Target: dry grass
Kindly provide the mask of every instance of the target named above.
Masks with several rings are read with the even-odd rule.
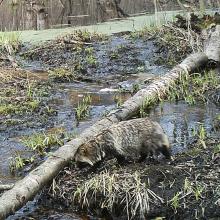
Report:
[[[122,207],[124,212],[128,217],[128,219],[132,219],[137,216],[142,217],[149,212],[152,204],[156,205],[164,202],[162,198],[160,197],[154,192],[148,188],[148,182],[141,180],[141,174],[137,171],[132,174],[128,173],[124,175],[118,174],[112,174],[109,172],[104,172],[100,174],[95,176],[91,179],[85,182],[85,183],[78,187],[74,194],[74,201],[80,204],[81,207],[91,207],[95,204],[97,207],[106,208],[111,212],[117,207]]]
[[[175,65],[185,58],[187,54],[189,54],[193,52],[197,52],[202,50],[202,45],[201,36],[191,29],[189,27],[187,30],[178,27],[173,24],[167,24],[169,25],[164,25],[159,31],[156,36],[157,41],[158,45],[166,51],[167,57],[167,58],[164,62],[171,66]]]
[[[158,47],[159,49],[157,55],[158,56],[157,63],[160,64],[166,64],[166,66],[173,66],[177,64],[185,58],[189,54],[193,52],[197,52],[202,50],[203,46],[201,35],[191,28],[191,25],[189,24],[186,29],[179,27],[174,23],[168,23],[159,28],[150,28],[146,27],[142,30],[132,35],[144,38],[145,39],[153,39]]]
[[[18,79],[19,80],[24,77],[24,75],[25,71],[18,71],[12,68],[4,68],[0,67],[0,82],[2,83],[6,83],[11,81],[15,79]]]
[[[20,46],[21,42],[20,41],[20,33],[18,32],[11,32],[7,33],[3,32],[0,32],[0,52],[6,52],[10,54],[11,56],[12,54],[12,53],[16,52]]]

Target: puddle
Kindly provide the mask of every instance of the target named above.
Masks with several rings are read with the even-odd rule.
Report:
[[[217,135],[213,130],[213,122],[216,116],[220,114],[220,109],[215,105],[211,103],[207,105],[197,103],[196,105],[191,106],[183,102],[179,102],[177,103],[164,103],[163,105],[159,106],[150,113],[149,117],[154,120],[159,122],[163,128],[165,132],[169,137],[172,149],[172,153],[174,154],[182,152],[186,150],[194,137],[194,131],[198,129],[201,124],[206,130],[208,136],[212,136]]]
[[[43,125],[43,124],[39,122],[32,125],[30,121],[36,119],[30,117],[21,120],[27,120],[30,124],[24,125],[20,124],[8,127],[1,124],[0,137],[0,147],[1,151],[0,166],[0,182],[7,182],[9,176],[14,183],[17,179],[15,176],[13,179],[10,173],[9,164],[10,159],[14,156],[16,152],[20,152],[25,157],[27,150],[19,141],[19,137],[34,134],[32,133],[46,132],[53,128],[63,128],[67,132],[76,134],[81,132],[93,124],[101,117],[107,112],[116,107],[115,96],[115,92],[111,93],[107,92],[100,92],[100,90],[105,87],[103,85],[99,85],[84,83],[63,83],[58,85],[56,92],[52,94],[49,98],[48,105],[56,111],[56,115],[49,119],[50,120]],[[75,117],[75,109],[82,100],[85,95],[90,95],[92,101],[90,109],[90,113],[88,118],[83,120],[78,124]],[[121,93],[120,96],[122,101],[124,101],[132,95],[125,93]],[[36,79],[41,77],[41,75],[34,74],[30,76]],[[43,73],[41,80],[47,76]]]

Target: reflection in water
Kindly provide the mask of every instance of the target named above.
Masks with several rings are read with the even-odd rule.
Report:
[[[171,143],[173,154],[181,152],[187,149],[187,145],[192,141],[193,135],[194,130],[198,129],[198,128],[201,123],[204,127],[208,135],[215,135],[212,131],[214,118],[220,113],[220,109],[219,109],[213,104],[203,105],[205,104],[198,104],[191,106],[183,102],[173,103],[167,103],[167,102],[162,105],[158,106],[155,110],[151,111],[150,118],[155,120],[159,122],[168,136]]]
[[[2,183],[4,184],[16,182],[19,178],[10,174],[9,166],[9,162],[12,158],[15,153],[18,152],[25,152],[26,149],[20,144],[16,141],[12,139],[2,139],[0,135],[0,148],[1,152],[0,163],[0,183]]]

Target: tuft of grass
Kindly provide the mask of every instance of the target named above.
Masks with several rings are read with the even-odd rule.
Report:
[[[181,205],[180,204],[180,196],[182,193],[181,192],[177,192],[170,201],[171,206],[174,210],[175,213],[177,213],[178,207],[179,209]]]
[[[214,147],[214,154],[219,154],[220,152],[220,144],[218,144],[218,145]]]
[[[94,53],[94,48],[92,47],[89,47],[85,48],[85,53],[89,55],[95,54]],[[81,52],[82,49],[81,48],[79,52]]]
[[[213,90],[219,85],[220,81],[220,77],[213,71],[207,71],[203,73],[196,73],[192,75],[191,76],[191,77],[187,76],[181,77],[181,79],[176,83],[172,85],[169,89],[167,99],[170,101],[183,100],[190,105],[192,105],[197,104],[195,103],[199,101],[201,102],[208,103],[207,92],[213,89]]]
[[[16,52],[19,48],[21,44],[20,37],[20,33],[18,32],[0,32],[0,52],[6,52],[10,54],[10,55]]]
[[[29,98],[33,98],[34,96],[34,82],[30,82],[30,81],[27,76],[25,87],[26,85],[26,96]]]
[[[40,101],[36,100],[31,100],[21,103],[0,103],[0,115],[1,115],[18,114],[26,112],[34,112],[37,108],[38,110],[39,104],[40,106]]]
[[[29,101],[26,103],[27,107],[29,110],[29,111],[33,112],[34,111],[39,107],[40,103],[40,101],[36,100],[33,100]]]
[[[78,121],[83,119],[87,117],[88,117],[91,103],[92,99],[91,101],[91,96],[87,94],[88,95],[84,96],[82,101],[78,103],[78,105],[76,109],[76,117]]]
[[[202,185],[202,183],[196,181],[192,182],[187,178],[185,178],[184,182],[183,187],[180,191],[175,193],[174,195],[168,202],[173,209],[176,214],[180,208],[186,208],[186,198],[190,199],[192,203],[192,196],[194,196],[196,202],[201,199],[205,190],[206,185]]]
[[[15,157],[10,160],[9,164],[10,172],[13,173],[16,171],[20,170],[26,165],[30,163],[33,163],[34,159],[35,160],[34,156],[30,157],[31,158],[26,158],[22,157],[20,153],[18,152],[17,151]]]
[[[191,191],[192,184],[187,177],[186,179],[185,177],[184,184],[183,188],[184,194],[191,192],[192,190]]]
[[[136,83],[132,85],[132,94],[133,94],[137,93],[140,89],[140,85],[137,83]]]
[[[25,145],[25,146],[41,155],[45,155],[46,152],[50,147],[55,146],[61,146],[63,145],[63,141],[60,137],[59,131],[54,133],[47,133],[49,134],[41,133],[37,133],[30,136],[25,136],[21,138],[21,143]]]
[[[96,57],[94,55],[90,54],[91,55],[86,56],[86,62],[87,62],[89,66],[93,66],[93,67],[97,66],[98,63]]]
[[[197,202],[201,197],[202,199],[202,194],[204,190],[204,186],[203,186],[199,184],[198,184],[193,188],[193,192],[196,200]]]
[[[12,104],[8,104],[2,103],[4,104],[0,104],[0,115],[6,115],[17,112],[19,110],[18,106]]]
[[[94,177],[83,184],[77,187],[72,200],[82,207],[91,207],[95,204],[97,207],[106,208],[112,212],[116,208],[126,213],[129,219],[137,217],[143,217],[150,210],[151,204],[156,204],[164,202],[162,198],[157,195],[156,193],[149,189],[148,185],[144,182],[141,179],[140,173],[136,171],[135,173],[126,175],[126,181],[120,181],[120,174],[110,174],[109,172],[105,172]]]
[[[73,40],[79,43],[77,44],[80,45],[83,43],[89,43],[99,41],[103,41],[107,39],[108,37],[109,36],[100,33],[94,32],[88,32],[90,31],[83,29],[85,30],[75,30],[74,32],[61,37],[61,38],[57,40],[61,40],[64,38],[67,42],[69,41],[71,42]]]
[[[206,149],[206,145],[205,141],[207,137],[207,133],[203,124],[199,124],[199,126],[195,129],[193,131],[193,136],[196,136],[198,139],[198,143],[205,149]]]
[[[145,98],[145,99],[142,104],[139,111],[141,117],[145,117],[147,116],[149,111],[151,107],[157,103],[159,99],[159,95],[158,97],[148,98],[149,97]]]
[[[118,59],[119,57],[118,51],[112,51],[110,55],[109,56],[111,60]]]

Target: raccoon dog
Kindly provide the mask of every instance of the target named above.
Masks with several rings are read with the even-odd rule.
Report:
[[[119,162],[129,157],[134,158],[138,158],[142,160],[146,158],[147,156],[158,153],[162,153],[167,159],[171,159],[169,142],[168,138],[161,127],[157,122],[152,121],[148,118],[140,118],[121,122],[114,124],[109,128],[105,130],[86,143],[82,144],[78,149],[75,155],[75,160],[78,162],[85,162],[93,166],[93,165],[101,160],[106,157],[110,158],[115,157],[117,158]]]

